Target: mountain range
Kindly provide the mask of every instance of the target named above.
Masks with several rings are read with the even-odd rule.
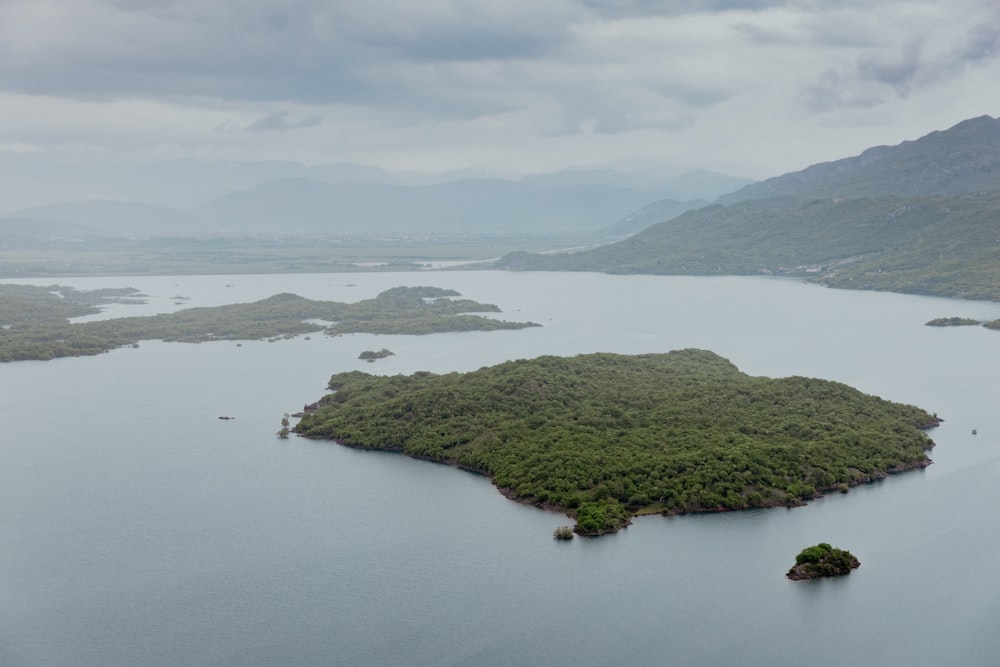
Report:
[[[1000,120],[984,115],[899,145],[874,147],[857,156],[813,166],[747,186],[720,198],[718,202],[652,225],[625,240],[582,252],[548,255],[513,253],[499,260],[498,267],[525,270],[583,270],[630,273],[716,275],[725,274],[774,274],[801,275],[833,286],[897,291],[976,299],[1000,300]]]
[[[0,175],[8,180],[0,205],[9,211],[0,217],[0,241],[30,237],[36,241],[46,240],[57,230],[76,236],[134,237],[267,235],[354,236],[393,234],[429,234],[462,236],[514,232],[625,235],[637,228],[614,225],[650,202],[667,199],[676,213],[692,209],[750,182],[746,179],[703,171],[669,175],[657,170],[618,171],[607,169],[578,169],[514,178],[463,177],[405,174],[399,179],[376,167],[350,164],[306,165],[284,162],[213,162],[182,160],[120,167],[42,166],[26,160],[16,163],[7,158],[0,161]],[[29,206],[12,206],[18,203],[36,202]]]

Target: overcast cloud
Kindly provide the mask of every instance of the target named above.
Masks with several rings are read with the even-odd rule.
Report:
[[[856,153],[873,144],[900,142],[978,115],[1000,113],[1000,5],[994,0],[821,1],[709,0],[670,3],[641,0],[506,0],[502,1],[400,0],[0,0],[0,149],[62,159],[107,161],[183,157],[296,160],[311,163],[352,161],[396,169],[448,170],[473,166],[522,173],[585,165],[669,165],[764,177]]]

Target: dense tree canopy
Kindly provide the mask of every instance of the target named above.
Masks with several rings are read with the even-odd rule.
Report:
[[[860,561],[848,551],[833,547],[827,543],[822,543],[803,549],[796,557],[796,564],[788,571],[787,576],[794,580],[810,579],[831,576],[840,576],[848,574],[854,569],[860,566]]]
[[[631,356],[599,353],[569,358],[550,356],[510,362],[472,372],[379,377],[356,371],[334,375],[318,411],[304,416],[295,431],[310,437],[332,438],[350,446],[401,451],[409,455],[458,465],[488,474],[505,494],[517,499],[575,514],[578,533],[599,535],[627,524],[631,514],[650,512],[679,513],[799,504],[825,491],[872,480],[891,472],[925,466],[931,441],[921,429],[938,423],[936,417],[918,408],[871,397],[841,383],[801,377],[777,379],[747,376],[719,355],[699,349]]]

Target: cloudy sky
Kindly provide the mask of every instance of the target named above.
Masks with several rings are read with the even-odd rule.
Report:
[[[856,153],[872,145],[898,143],[982,114],[1000,116],[1000,4],[995,0],[605,0],[0,0],[0,151],[46,159],[106,162],[184,157],[366,163],[394,170],[448,170],[476,166],[501,172],[526,173],[589,165],[699,167],[758,179]]]

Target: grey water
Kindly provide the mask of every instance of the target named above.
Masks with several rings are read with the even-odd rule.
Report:
[[[923,324],[936,316],[999,318],[1000,305],[893,294],[831,290],[790,280],[481,272],[307,275],[68,278],[57,282],[84,288],[134,286],[149,295],[146,305],[114,305],[101,318],[252,300],[287,291],[318,299],[354,301],[398,285],[436,285],[502,308],[498,317],[543,324],[526,330],[410,336],[311,336],[273,342],[170,344],[155,341],[93,357],[0,364],[0,664],[10,667],[140,665],[887,665],[994,665],[1000,661],[1000,580],[994,563],[1000,550],[1000,333],[975,327],[937,329]],[[642,518],[617,535],[558,543],[551,533],[568,518],[507,500],[483,477],[398,455],[350,450],[330,442],[275,438],[281,416],[321,397],[329,374],[354,369],[383,374],[472,370],[508,359],[593,352],[647,353],[688,347],[712,349],[752,375],[824,377],[935,412],[947,421],[932,431],[934,465],[795,508],[696,516]],[[801,548],[822,541],[851,550],[863,564],[847,578],[794,583],[783,576]],[[396,355],[370,364],[356,358],[360,351],[387,347]]]

